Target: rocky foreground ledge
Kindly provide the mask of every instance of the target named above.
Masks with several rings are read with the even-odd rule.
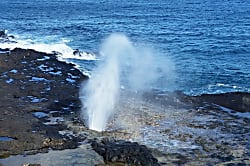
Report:
[[[74,67],[74,65],[63,62],[57,60],[56,55],[37,52],[33,50],[17,49],[10,51],[4,49],[5,53],[0,54],[0,107],[0,158],[5,158],[11,155],[16,155],[21,154],[25,155],[34,154],[42,152],[47,152],[51,149],[55,150],[70,149],[77,148],[81,141],[89,142],[92,145],[94,150],[102,156],[106,162],[117,162],[141,165],[146,162],[146,165],[158,165],[157,161],[146,147],[135,143],[120,141],[112,140],[108,146],[102,143],[102,139],[87,139],[85,132],[81,135],[74,136],[74,128],[70,131],[68,123],[79,125],[82,131],[89,130],[84,129],[83,122],[79,119],[80,113],[81,103],[79,99],[79,90],[81,82],[88,78]],[[112,154],[118,146],[117,154]],[[104,146],[106,146],[106,150],[102,151]]]
[[[9,155],[22,154],[26,151],[35,150],[33,151],[42,152],[48,151],[48,148],[58,149],[73,148],[77,147],[77,141],[66,139],[59,135],[58,131],[65,129],[66,127],[63,123],[65,117],[69,116],[78,118],[78,112],[81,106],[78,95],[80,82],[87,78],[81,72],[74,68],[74,64],[68,64],[58,61],[55,55],[50,55],[30,50],[18,49],[0,54],[0,97],[0,137],[12,140],[14,141],[0,141],[0,157],[6,157]],[[46,116],[47,120],[43,121]]]
[[[191,96],[187,96],[180,92],[169,93],[155,92],[144,93],[144,100],[148,103],[153,103],[158,105],[166,110],[178,110],[179,115],[182,119],[175,122],[177,124],[158,131],[165,136],[161,139],[178,140],[184,142],[191,142],[201,148],[191,150],[181,149],[181,152],[168,152],[164,153],[155,149],[150,149],[143,145],[125,140],[112,139],[113,135],[120,135],[116,138],[122,138],[123,133],[115,132],[117,131],[100,133],[88,130],[80,119],[80,113],[81,103],[79,99],[79,89],[82,82],[88,78],[75,68],[73,64],[69,64],[57,60],[56,55],[37,52],[32,50],[16,49],[11,51],[7,50],[0,54],[0,155],[0,159],[7,158],[11,155],[28,155],[43,152],[49,152],[50,149],[56,150],[71,149],[77,148],[81,144],[89,144],[88,151],[94,150],[102,159],[99,165],[122,165],[126,164],[131,165],[190,165],[225,163],[222,165],[239,164],[250,164],[250,119],[244,116],[250,113],[250,93],[231,93],[211,95]],[[218,133],[218,137],[211,137],[205,134],[201,135],[206,131],[213,133],[220,132],[224,134]],[[146,123],[149,127],[153,123],[154,119],[145,117]],[[184,127],[190,129],[195,133],[186,133],[180,130],[178,130]],[[183,109],[187,110],[184,118],[182,111]],[[148,115],[144,111],[141,117]],[[155,125],[161,121],[157,118]],[[175,119],[174,116],[169,120]],[[195,134],[196,129],[199,133]],[[228,136],[229,140],[223,135]]]

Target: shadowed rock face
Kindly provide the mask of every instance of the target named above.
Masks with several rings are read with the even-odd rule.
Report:
[[[0,38],[6,38],[7,36],[8,35],[4,32],[6,31],[0,30]]]
[[[3,38],[6,36],[5,32],[4,31],[0,31],[0,37]]]
[[[170,92],[166,93],[158,92],[153,92],[145,93],[144,96],[150,102],[156,102],[161,104],[167,107],[168,106],[172,106],[178,108],[184,108],[182,107],[191,108],[196,107],[204,105],[204,103],[209,103],[207,104],[214,105],[212,104],[218,105],[240,112],[250,112],[250,93],[242,92],[233,92],[218,94],[205,94],[198,96],[189,96],[179,91],[175,91],[177,92]]]
[[[139,145],[139,144],[135,142],[131,142],[120,140],[114,140],[104,139],[100,141],[94,140],[93,139],[91,145],[96,152],[103,157],[106,162],[119,162],[124,163],[129,165],[148,166],[159,166],[157,159],[156,160],[146,146],[142,145]]]
[[[210,95],[202,95],[196,98],[200,98],[204,101],[212,103],[226,107],[236,111],[243,112],[250,112],[250,94],[248,93],[240,92],[237,92],[233,93],[218,94]]]

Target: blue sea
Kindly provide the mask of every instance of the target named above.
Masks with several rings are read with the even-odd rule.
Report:
[[[95,1],[83,0],[0,0],[0,30],[5,30],[10,35],[14,35],[19,47],[33,48],[42,51],[58,51],[66,54],[73,50],[78,49],[86,53],[86,56],[79,58],[70,57],[71,61],[77,64],[82,71],[91,73],[94,70],[96,61],[94,60],[98,55],[101,43],[112,33],[122,33],[127,36],[134,45],[141,45],[152,48],[158,53],[154,56],[160,55],[170,59],[174,66],[174,72],[176,76],[174,83],[174,90],[181,90],[188,94],[195,95],[210,93],[234,92],[238,91],[250,93],[250,0],[176,0],[172,1],[168,0],[99,0]],[[0,47],[4,48],[7,44],[1,41]],[[156,57],[155,60],[161,60]]]

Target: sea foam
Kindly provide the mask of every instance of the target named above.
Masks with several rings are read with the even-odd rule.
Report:
[[[67,44],[68,41],[64,39],[61,40],[63,41],[53,43],[37,42],[33,40],[27,39],[12,38],[8,38],[1,42],[0,43],[0,47],[1,49],[5,49],[14,50],[15,48],[30,49],[35,50],[39,52],[47,53],[48,54],[57,53],[59,60],[64,61],[71,58],[73,59],[88,60],[96,60],[96,55],[91,53],[83,52],[81,50],[81,54],[74,54],[75,50],[73,49],[69,46]]]

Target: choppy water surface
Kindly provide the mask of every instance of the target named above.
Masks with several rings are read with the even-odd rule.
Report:
[[[106,0],[102,1],[74,0],[76,1],[60,0],[54,1],[44,0],[40,1],[22,0],[2,0],[0,3],[0,28],[8,30],[9,33],[17,36],[21,39],[29,40],[29,42],[52,44],[58,43],[67,45],[74,49],[78,48],[84,51],[95,53],[99,53],[99,45],[108,35],[114,32],[121,32],[125,34],[133,41],[135,45],[143,45],[147,47],[153,47],[157,53],[156,56],[161,55],[166,56],[174,62],[177,77],[174,89],[182,90],[188,93],[194,94],[207,93],[218,93],[230,91],[249,91],[250,74],[249,71],[250,65],[249,61],[250,47],[250,5],[249,1],[237,0],[222,1],[224,0],[210,1],[193,0],[183,1],[165,1],[161,0],[151,1],[123,1],[125,0],[112,1]],[[92,70],[94,66],[81,60],[76,62],[85,70]]]

